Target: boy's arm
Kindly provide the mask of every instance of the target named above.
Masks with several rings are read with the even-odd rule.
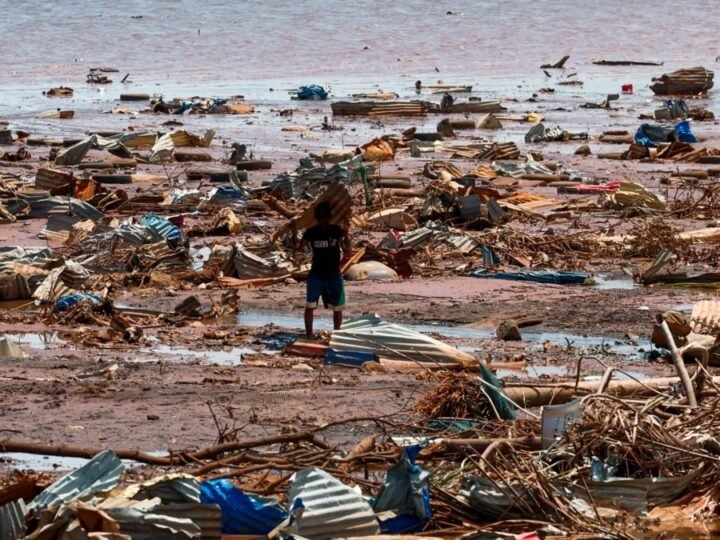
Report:
[[[346,226],[342,228],[341,244],[341,248],[345,257],[350,257],[352,253],[352,244],[349,232],[349,228]]]

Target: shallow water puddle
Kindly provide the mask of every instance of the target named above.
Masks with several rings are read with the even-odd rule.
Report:
[[[0,463],[8,464],[17,469],[31,469],[38,472],[67,471],[71,471],[83,466],[90,460],[86,458],[56,456],[19,452],[12,452],[8,453],[0,453]],[[139,463],[131,460],[121,460],[125,465],[131,467],[143,466]],[[168,452],[160,451],[155,451],[148,454],[159,456],[166,456]]]
[[[650,349],[651,345],[648,339],[639,339],[636,344],[618,342],[617,338],[602,336],[587,336],[557,332],[530,332],[522,331],[523,341],[535,343],[539,349],[543,343],[550,342],[563,346],[604,347],[617,354],[630,355],[637,354],[639,348]],[[449,338],[487,340],[496,338],[494,330],[464,326],[450,326],[439,324],[400,324],[405,327],[426,334],[434,334]],[[285,328],[304,328],[304,320],[299,316],[270,312],[256,311],[239,312],[236,320],[241,325],[254,328],[266,326],[270,324]],[[327,317],[315,317],[315,330],[332,330],[332,320]],[[475,352],[480,349],[476,349],[468,352]]]
[[[8,338],[15,341],[19,346],[27,348],[41,350],[46,350],[60,348],[69,344],[59,336],[57,332],[39,332],[37,333],[7,333]]]
[[[598,275],[594,276],[595,283],[594,288],[601,290],[629,290],[636,289],[638,285],[633,278],[625,274],[617,274],[615,275]]]
[[[158,344],[142,348],[138,351],[138,355],[131,361],[138,362],[150,362],[159,360],[157,355],[170,356],[174,357],[172,361],[180,361],[191,357],[211,363],[233,366],[242,364],[243,355],[254,355],[259,353],[251,348],[241,347],[233,347],[228,350],[197,350],[184,347],[178,347],[161,344]]]
[[[501,379],[506,378],[537,378],[557,376],[560,377],[574,377],[576,368],[573,366],[551,365],[546,366],[538,365],[528,365],[514,369],[502,368],[499,363],[496,372],[496,376]],[[613,380],[632,380],[637,379],[641,380],[651,378],[648,374],[635,371],[617,369],[613,374]],[[588,381],[601,380],[602,374],[590,374],[587,369],[583,369],[581,375],[581,381]]]

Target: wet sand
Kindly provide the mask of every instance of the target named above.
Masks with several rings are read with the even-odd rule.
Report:
[[[213,127],[219,133],[210,151],[217,160],[226,156],[230,142],[248,143],[256,158],[272,159],[273,170],[250,173],[250,185],[256,187],[282,171],[296,168],[298,158],[330,148],[352,149],[374,137],[412,127],[432,132],[443,117],[368,119],[330,118],[339,131],[282,132],[280,128],[293,123],[316,128],[330,112],[329,104],[291,101],[287,89],[311,82],[331,83],[333,99],[345,99],[355,91],[394,90],[404,98],[416,98],[413,81],[474,84],[473,98],[500,99],[513,115],[535,111],[545,116],[547,124],[596,136],[608,129],[636,129],[640,112],[650,112],[661,103],[648,89],[650,78],[686,65],[714,66],[715,37],[708,25],[683,36],[661,3],[653,9],[638,9],[616,0],[602,6],[581,1],[564,10],[541,1],[529,12],[524,2],[492,3],[466,1],[443,6],[412,2],[397,5],[346,3],[340,8],[313,1],[306,6],[206,5],[200,15],[194,3],[154,4],[149,14],[143,1],[116,8],[104,2],[90,8],[79,2],[51,4],[41,15],[31,4],[13,5],[5,23],[24,36],[13,54],[0,59],[0,119],[37,137],[78,137],[97,130],[162,129],[169,116],[102,113],[119,105],[120,92],[150,92],[172,97],[243,95],[257,110],[248,116],[182,116],[183,128],[195,132]],[[206,403],[211,400],[232,400],[237,422],[249,436],[359,415],[383,415],[407,410],[431,381],[412,375],[369,373],[341,368],[310,369],[308,359],[280,355],[260,338],[279,331],[299,334],[304,285],[293,284],[241,292],[239,320],[146,331],[151,341],[137,346],[98,348],[59,338],[45,349],[40,338],[21,344],[26,359],[0,362],[0,437],[50,442],[155,450],[184,449],[211,444],[217,434]],[[440,327],[436,336],[495,364],[520,358],[533,368],[503,374],[534,382],[572,375],[577,358],[587,352],[645,375],[671,375],[669,365],[647,361],[645,342],[655,313],[708,298],[708,293],[650,287],[607,289],[588,286],[566,287],[436,276],[418,269],[418,276],[404,282],[349,284],[349,317],[371,311],[399,323]],[[459,142],[512,141],[597,181],[632,180],[661,193],[660,179],[679,169],[704,167],[694,164],[646,163],[599,160],[594,154],[621,148],[590,140],[593,157],[572,155],[581,142],[524,145],[525,123],[505,122],[502,130],[462,133]],[[120,295],[119,302],[168,310],[189,294],[206,294],[187,282],[170,291],[160,285]],[[524,314],[542,317],[543,325],[526,330],[537,338],[520,344],[500,343],[491,337],[499,320]],[[43,324],[14,310],[2,314],[0,333],[63,334],[80,330]],[[47,246],[38,236],[44,219],[2,227],[0,245]],[[87,68],[98,65],[116,66],[115,80],[130,72],[133,84],[101,87],[84,83]],[[381,166],[381,172],[412,175],[419,187],[429,182],[418,174],[427,159],[403,155]],[[583,102],[598,102],[625,83],[634,83],[636,93],[622,96],[611,111],[578,108]],[[46,163],[50,147],[31,146],[31,170],[0,166],[31,184],[36,169]],[[593,269],[615,277],[648,261],[597,260]],[[666,61],[663,67],[600,67],[589,62],[600,58]],[[716,121],[692,125],[703,146],[720,147]],[[623,218],[587,217],[582,227],[625,230],[630,224]],[[139,173],[180,175],[187,164],[141,165]],[[572,55],[567,68],[547,78],[537,66],[558,60],[565,52]],[[41,92],[62,83],[77,89],[73,99],[47,99]],[[76,111],[74,120],[40,120],[36,116],[59,107]],[[282,223],[278,217],[249,216],[257,224],[257,238]],[[79,374],[115,363],[120,366],[111,379],[104,375],[78,379]],[[360,428],[331,434],[340,443],[354,443],[366,433]],[[692,18],[714,10],[710,1],[683,7]],[[170,186],[138,183],[127,187],[130,195],[149,190],[166,191]],[[526,186],[525,191],[571,200],[551,188]],[[583,87],[562,87],[555,83],[575,72]],[[716,93],[692,103],[717,111]],[[202,336],[211,331],[228,332],[231,337],[212,343]],[[709,227],[706,221],[676,220],[679,228]],[[234,239],[194,238],[195,247]],[[582,376],[597,377],[604,368],[590,365]],[[479,163],[449,160],[467,172]],[[535,94],[542,86],[554,86],[555,94]],[[623,350],[598,351],[598,341]],[[356,243],[375,237],[358,230]],[[69,15],[78,9],[91,11],[78,19]],[[111,42],[97,38],[104,33],[117,37]],[[278,115],[285,108],[293,111],[291,118]]]

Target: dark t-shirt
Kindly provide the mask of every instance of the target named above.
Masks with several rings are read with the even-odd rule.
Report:
[[[322,229],[317,225],[306,230],[303,236],[303,240],[307,241],[313,250],[313,256],[311,269],[310,273],[323,278],[334,277],[340,273],[340,264],[341,256],[340,241],[343,236],[343,232],[342,228],[336,225],[329,225],[326,229]]]

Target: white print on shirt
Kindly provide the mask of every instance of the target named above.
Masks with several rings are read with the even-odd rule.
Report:
[[[313,241],[313,247],[316,248],[326,248],[333,247],[337,246],[337,239],[331,239],[329,240],[317,240]]]

